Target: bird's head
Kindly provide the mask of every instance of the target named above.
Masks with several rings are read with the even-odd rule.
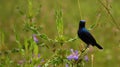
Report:
[[[85,27],[85,22],[87,21],[83,20],[80,20],[79,24],[79,28]]]

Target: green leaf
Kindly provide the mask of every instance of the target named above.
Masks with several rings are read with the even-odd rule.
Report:
[[[43,34],[40,34],[40,37],[43,39],[48,40],[48,39],[47,35]]]
[[[63,20],[62,16],[62,12],[59,8],[59,10],[56,10],[56,16],[55,14],[56,18],[56,21],[58,34],[59,36],[63,35]]]
[[[36,57],[38,54],[38,46],[35,41],[34,43],[33,41],[33,52]]]
[[[28,11],[29,13],[28,18],[31,20],[33,16],[33,4],[32,0],[28,0]]]
[[[75,41],[78,37],[74,37],[76,38],[71,38],[66,42],[71,42]]]
[[[20,49],[22,47],[20,41],[20,36],[18,32],[16,31],[16,27],[17,28],[15,24],[14,25],[14,26],[13,30],[15,34],[16,42],[19,46]]]
[[[25,39],[24,44],[26,52],[28,52],[28,45],[29,47],[28,41],[29,40]]]
[[[94,27],[95,29],[96,23],[95,23],[93,24],[92,24],[88,30],[92,30]]]

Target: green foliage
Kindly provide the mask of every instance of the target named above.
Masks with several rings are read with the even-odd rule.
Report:
[[[41,3],[37,1],[31,0],[26,0],[28,1],[23,1],[24,3],[23,7],[17,7],[18,12],[22,15],[19,16],[22,18],[18,18],[17,16],[8,23],[8,20],[6,25],[8,25],[12,20],[14,26],[13,29],[14,34],[6,33],[6,29],[5,31],[1,29],[0,34],[0,67],[12,67],[10,66],[17,67],[36,67],[40,66],[45,67],[64,67],[67,63],[69,67],[87,67],[92,66],[96,66],[101,67],[109,65],[109,67],[113,66],[109,64],[114,63],[112,64],[117,66],[117,62],[113,62],[113,61],[117,61],[113,59],[113,55],[117,55],[116,56],[115,58],[119,57],[119,49],[117,45],[119,41],[118,30],[119,32],[119,24],[113,14],[110,7],[111,4],[107,0],[103,1],[98,0],[97,3],[93,1],[87,1],[89,0],[83,1],[79,1],[81,0],[75,1],[69,1],[67,0],[67,4],[66,2],[59,1],[55,1],[55,3],[58,2],[57,5],[62,5],[61,8],[57,8],[55,11],[53,5],[54,7],[53,1],[49,1],[41,0]],[[90,60],[87,64],[85,60],[84,61],[84,57],[87,53],[89,57],[92,54],[88,51],[89,49],[82,50],[85,48],[78,48],[82,45],[78,45],[83,43],[77,41],[78,37],[76,36],[77,26],[79,24],[74,22],[80,22],[77,20],[80,20],[83,19],[87,20],[88,24],[90,24],[89,30],[91,30],[95,29],[96,33],[96,37],[98,32],[99,33],[98,40],[100,40],[101,44],[106,44],[104,52],[100,53],[96,53],[98,52],[97,49],[94,53],[96,57],[93,64],[93,58],[92,56]],[[79,50],[78,51],[79,57],[77,61],[73,59],[72,60],[68,60],[68,55],[72,55],[69,50],[70,48],[81,49]],[[7,47],[7,42],[8,42],[8,46],[12,46],[11,42],[13,42],[15,41],[14,45],[18,47],[13,47],[11,48]],[[112,25],[107,22],[111,21],[115,26]],[[51,29],[52,26],[54,28],[58,31],[53,31],[54,29]],[[22,31],[21,32],[19,27],[20,25],[21,27],[22,27]],[[54,15],[52,14],[55,14],[55,19],[52,19]],[[35,37],[38,41],[35,41],[33,34]],[[5,23],[0,23],[0,26],[5,27],[1,25]],[[14,14],[9,17],[13,18]],[[0,22],[3,22],[1,19],[1,16],[0,18]],[[35,5],[40,4],[40,7]],[[96,12],[96,5],[98,10]],[[114,47],[112,46],[112,44],[116,45]],[[55,25],[54,26],[54,21],[56,21]],[[57,32],[57,35],[53,34]],[[19,25],[18,20],[21,24]],[[111,50],[110,47],[113,47],[113,48]],[[52,7],[54,9],[51,9],[51,5]],[[107,30],[109,34],[106,33]],[[40,12],[42,13],[40,15],[39,11]],[[76,7],[76,3],[78,3],[77,5]],[[80,16],[78,16],[79,14],[80,12]],[[50,17],[47,16],[51,15],[50,16]],[[114,43],[111,42],[115,41],[114,42]],[[1,12],[2,13],[5,11]],[[118,19],[119,21],[119,16]],[[50,24],[51,28],[49,25]],[[42,25],[43,27],[40,26]],[[108,46],[106,45],[109,44]]]
[[[62,14],[62,10],[58,9],[58,11],[57,9],[55,13],[56,13],[55,17],[56,15],[56,23],[58,34],[58,35],[60,38],[63,34],[63,21]]]

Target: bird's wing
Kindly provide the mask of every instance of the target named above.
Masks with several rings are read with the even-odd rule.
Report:
[[[86,30],[84,31],[84,35],[88,40],[89,38],[89,42],[90,44],[95,43],[96,43],[96,41],[93,36],[89,33],[90,32]],[[94,45],[95,44],[93,44],[93,45]]]

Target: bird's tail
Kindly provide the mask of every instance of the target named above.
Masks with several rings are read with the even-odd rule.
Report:
[[[95,45],[95,46],[100,49],[104,49],[98,44]]]

